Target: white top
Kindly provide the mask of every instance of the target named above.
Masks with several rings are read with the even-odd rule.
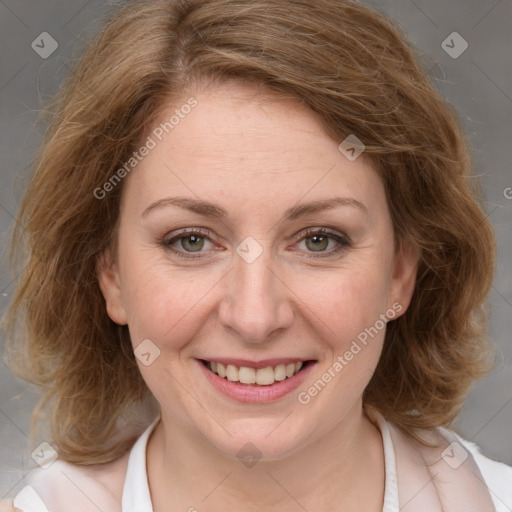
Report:
[[[146,448],[149,437],[160,418],[157,418],[144,432],[135,443],[130,452],[122,497],[122,512],[153,512],[146,470]],[[457,436],[460,441],[473,456],[487,485],[497,512],[512,512],[512,467],[489,459],[483,456],[476,445],[464,440]],[[388,422],[381,417],[377,417],[376,421],[381,433],[383,441],[385,465],[385,491],[382,512],[400,512],[398,492],[395,452]],[[49,512],[43,501],[32,486],[27,485],[16,496],[13,503],[15,507],[25,512]],[[58,464],[69,464],[59,460]],[[441,435],[445,429],[439,429]]]

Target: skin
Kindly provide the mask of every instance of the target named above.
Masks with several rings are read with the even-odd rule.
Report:
[[[162,420],[149,440],[147,454],[148,477],[155,511],[209,510],[285,511],[308,510],[381,511],[384,491],[384,458],[380,433],[363,412],[362,394],[379,361],[384,335],[384,328],[305,406],[297,400],[298,391],[307,390],[350,346],[353,340],[397,302],[406,311],[414,288],[417,252],[405,243],[395,248],[393,227],[383,186],[378,175],[363,156],[351,162],[337,149],[339,142],[331,139],[314,113],[292,100],[275,97],[256,88],[228,83],[205,88],[194,95],[199,104],[139,164],[123,185],[116,261],[107,250],[100,263],[99,280],[111,319],[120,324],[128,324],[134,348],[149,338],[161,353],[148,367],[138,362],[143,378],[160,404]],[[284,357],[318,361],[303,386],[272,404],[241,404],[217,392],[200,371],[195,358],[234,357],[255,360]],[[196,258],[181,258],[160,243],[185,228],[203,228],[210,232]],[[222,220],[170,205],[143,212],[154,202],[172,195],[212,202],[225,209],[228,215]],[[282,220],[285,210],[311,201],[329,199],[337,196],[359,201],[365,208],[345,204],[292,220]],[[303,230],[324,227],[349,238],[350,246],[342,246],[332,239],[318,251]],[[262,254],[249,264],[236,253],[236,247],[249,235],[262,247]],[[250,441],[263,455],[255,466],[248,468],[239,461],[237,451]],[[186,255],[191,246],[178,239],[171,246]],[[183,103],[169,105],[169,112]]]

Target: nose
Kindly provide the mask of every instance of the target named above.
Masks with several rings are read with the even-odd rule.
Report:
[[[246,343],[256,344],[267,341],[290,326],[293,322],[294,312],[292,301],[293,294],[287,284],[276,272],[273,268],[271,257],[266,257],[265,250],[260,257],[250,263],[235,254],[233,270],[227,275],[225,293],[219,306],[219,319],[222,326],[236,335]]]

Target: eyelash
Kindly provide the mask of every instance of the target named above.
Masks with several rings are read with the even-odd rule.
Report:
[[[327,252],[319,251],[318,255],[313,255],[314,251],[304,257],[315,259],[329,257],[344,251],[352,246],[352,244],[347,236],[336,233],[325,228],[311,228],[303,231],[301,238],[296,243],[300,242],[315,235],[326,236],[331,239],[337,241],[338,247]],[[164,248],[172,251],[176,256],[187,259],[200,258],[203,251],[198,251],[197,255],[193,253],[189,253],[178,250],[171,247],[173,243],[192,235],[197,235],[201,237],[206,238],[211,241],[211,233],[207,230],[199,228],[194,228],[181,231],[170,238],[166,237],[159,242]]]

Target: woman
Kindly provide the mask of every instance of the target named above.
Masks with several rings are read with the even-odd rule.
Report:
[[[487,458],[446,428],[457,414],[470,384],[489,368],[481,309],[492,280],[494,234],[469,185],[470,164],[462,133],[449,106],[436,93],[399,32],[380,15],[349,1],[224,0],[179,2],[165,1],[133,2],[112,19],[88,49],[58,97],[53,123],[16,223],[26,229],[26,246],[14,235],[16,254],[25,261],[18,290],[6,318],[12,366],[46,391],[43,410],[51,420],[51,441],[39,450],[41,465],[11,504],[21,510],[223,511],[227,510],[510,511],[512,469]]]

